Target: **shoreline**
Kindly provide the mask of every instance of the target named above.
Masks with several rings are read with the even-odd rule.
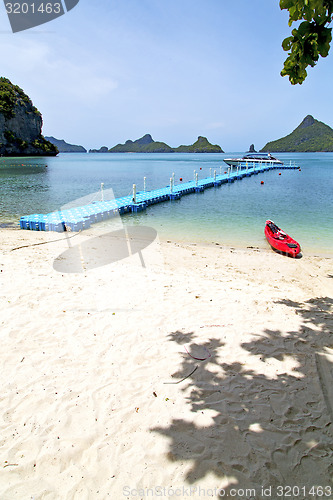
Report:
[[[51,234],[4,229],[0,245],[1,306],[2,344],[1,398],[0,493],[2,500],[19,500],[28,497],[71,500],[90,497],[141,498],[149,488],[195,488],[192,498],[199,498],[198,490],[251,488],[256,491],[256,500],[261,500],[262,487],[277,491],[278,486],[302,485],[308,493],[312,485],[331,486],[333,400],[331,394],[333,379],[332,319],[333,305],[332,259],[308,256],[298,259],[287,258],[268,250],[242,250],[212,245],[208,247],[156,240],[148,246],[138,237],[132,256],[126,257],[122,237],[114,240],[119,253],[105,266],[105,247],[95,246],[95,231],[86,235],[72,234],[69,242],[56,232],[50,244],[43,244]],[[65,268],[69,247],[81,263],[96,265],[74,273],[72,267]],[[90,242],[91,255],[75,253],[79,241],[82,248]]]
[[[161,243],[167,243],[171,242],[177,245],[185,245],[189,246],[193,245],[204,248],[213,248],[216,246],[226,249],[234,249],[246,251],[250,250],[275,253],[263,236],[263,241],[258,243],[249,245],[246,241],[235,240],[232,242],[205,241],[205,240],[194,241],[189,238],[187,239],[180,239],[179,237],[172,235],[161,234],[157,232],[158,238]],[[17,223],[0,223],[0,232],[15,231],[15,233],[23,233],[22,236],[24,239],[24,233],[33,234],[35,235],[35,239],[50,240],[59,239],[60,235],[66,233],[60,233],[49,231],[36,231],[22,230]],[[326,248],[310,248],[304,251],[301,245],[301,251],[302,257],[307,256],[308,258],[315,257],[329,259],[333,259],[333,249],[330,253]],[[89,230],[87,234],[93,233],[97,235],[99,234],[100,229],[97,225]],[[131,224],[122,226],[128,228],[137,227]],[[51,235],[58,236],[54,239]],[[73,234],[79,235],[79,233],[72,233]],[[84,230],[81,234],[85,234]],[[105,233],[105,228],[102,229]]]

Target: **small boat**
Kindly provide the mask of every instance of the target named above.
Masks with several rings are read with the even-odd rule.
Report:
[[[301,249],[299,243],[292,238],[283,231],[271,220],[267,220],[266,223],[264,232],[267,240],[273,249],[279,252],[286,254],[290,256],[295,257],[299,254]]]
[[[250,152],[245,154],[242,158],[228,158],[224,159],[224,162],[231,166],[248,165],[250,168],[254,164],[262,164],[282,166],[283,162],[279,160],[274,157],[269,153],[264,153]]]

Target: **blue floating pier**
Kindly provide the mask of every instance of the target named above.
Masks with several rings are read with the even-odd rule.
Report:
[[[140,202],[142,203],[134,203],[130,206],[131,210],[131,212],[136,212],[134,213],[140,212],[146,209],[147,208],[147,204],[144,202]]]
[[[170,178],[170,185],[163,188],[150,191],[145,190],[137,193],[135,184],[133,187],[133,195],[119,198],[109,201],[97,201],[83,206],[45,214],[41,214],[37,213],[21,217],[19,222],[20,228],[25,230],[46,231],[54,231],[58,232],[69,231],[77,232],[88,228],[93,224],[109,219],[115,215],[122,215],[128,213],[138,213],[146,210],[148,206],[166,201],[174,200],[178,200],[185,195],[198,192],[202,192],[207,188],[220,186],[226,183],[231,183],[237,180],[271,170],[298,169],[299,167],[295,165],[268,165],[263,162],[258,162],[249,166],[245,163],[240,164],[236,171],[229,167],[227,173],[218,175],[214,171],[214,178],[212,176],[199,180],[196,172],[194,180],[175,185],[174,178]]]
[[[172,200],[179,200],[181,197],[181,193],[170,193],[169,195],[169,199]]]

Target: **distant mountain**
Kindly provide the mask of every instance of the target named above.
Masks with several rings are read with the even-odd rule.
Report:
[[[59,140],[51,136],[49,137],[45,137],[46,139],[57,147],[60,153],[85,153],[88,151],[82,146],[78,145],[74,145],[66,143],[64,140]]]
[[[267,143],[261,151],[278,152],[322,152],[333,151],[333,129],[327,125],[315,119],[309,114],[292,133],[280,139]]]
[[[124,143],[126,144],[119,144],[109,150],[110,153],[121,152],[146,153],[171,153],[175,152],[194,153],[222,153],[223,151],[219,146],[210,144],[207,138],[199,136],[197,141],[193,144],[188,146],[183,145],[176,148],[172,148],[164,142],[154,141],[150,134],[147,134],[142,137],[134,141],[129,140]]]
[[[134,141],[128,140],[123,144],[119,144],[115,146],[108,151],[111,153],[125,152],[142,153],[160,153],[173,152],[171,147],[166,144],[162,142],[157,142],[153,140],[150,134],[146,134],[141,138]]]
[[[90,148],[89,153],[108,153],[109,149],[107,148],[109,147],[103,146],[99,149],[91,149]]]
[[[179,146],[180,147],[174,149],[175,152],[196,153],[222,153],[224,152],[219,145],[213,145],[208,141],[206,137],[199,136],[197,141],[193,144],[189,146],[183,146],[185,145]]]

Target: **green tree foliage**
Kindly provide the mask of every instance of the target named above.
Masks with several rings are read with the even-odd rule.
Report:
[[[15,114],[14,108],[16,103],[20,100],[26,104],[32,109],[33,113],[40,115],[40,113],[36,107],[34,107],[30,99],[19,86],[12,84],[9,79],[4,77],[0,77],[0,111],[5,117],[7,119],[14,118]]]
[[[58,148],[53,144],[49,141],[45,139],[41,134],[32,144],[35,148],[40,150],[41,153],[45,153],[46,155],[50,155],[52,156],[58,154]]]
[[[295,22],[300,22],[297,27],[292,30],[291,36],[283,40],[282,45],[283,49],[289,53],[280,75],[284,76],[288,75],[291,84],[302,84],[307,75],[306,67],[315,66],[320,56],[325,57],[328,55],[332,38],[332,29],[328,27],[333,18],[333,0],[280,0],[280,8],[289,11],[289,27]]]

